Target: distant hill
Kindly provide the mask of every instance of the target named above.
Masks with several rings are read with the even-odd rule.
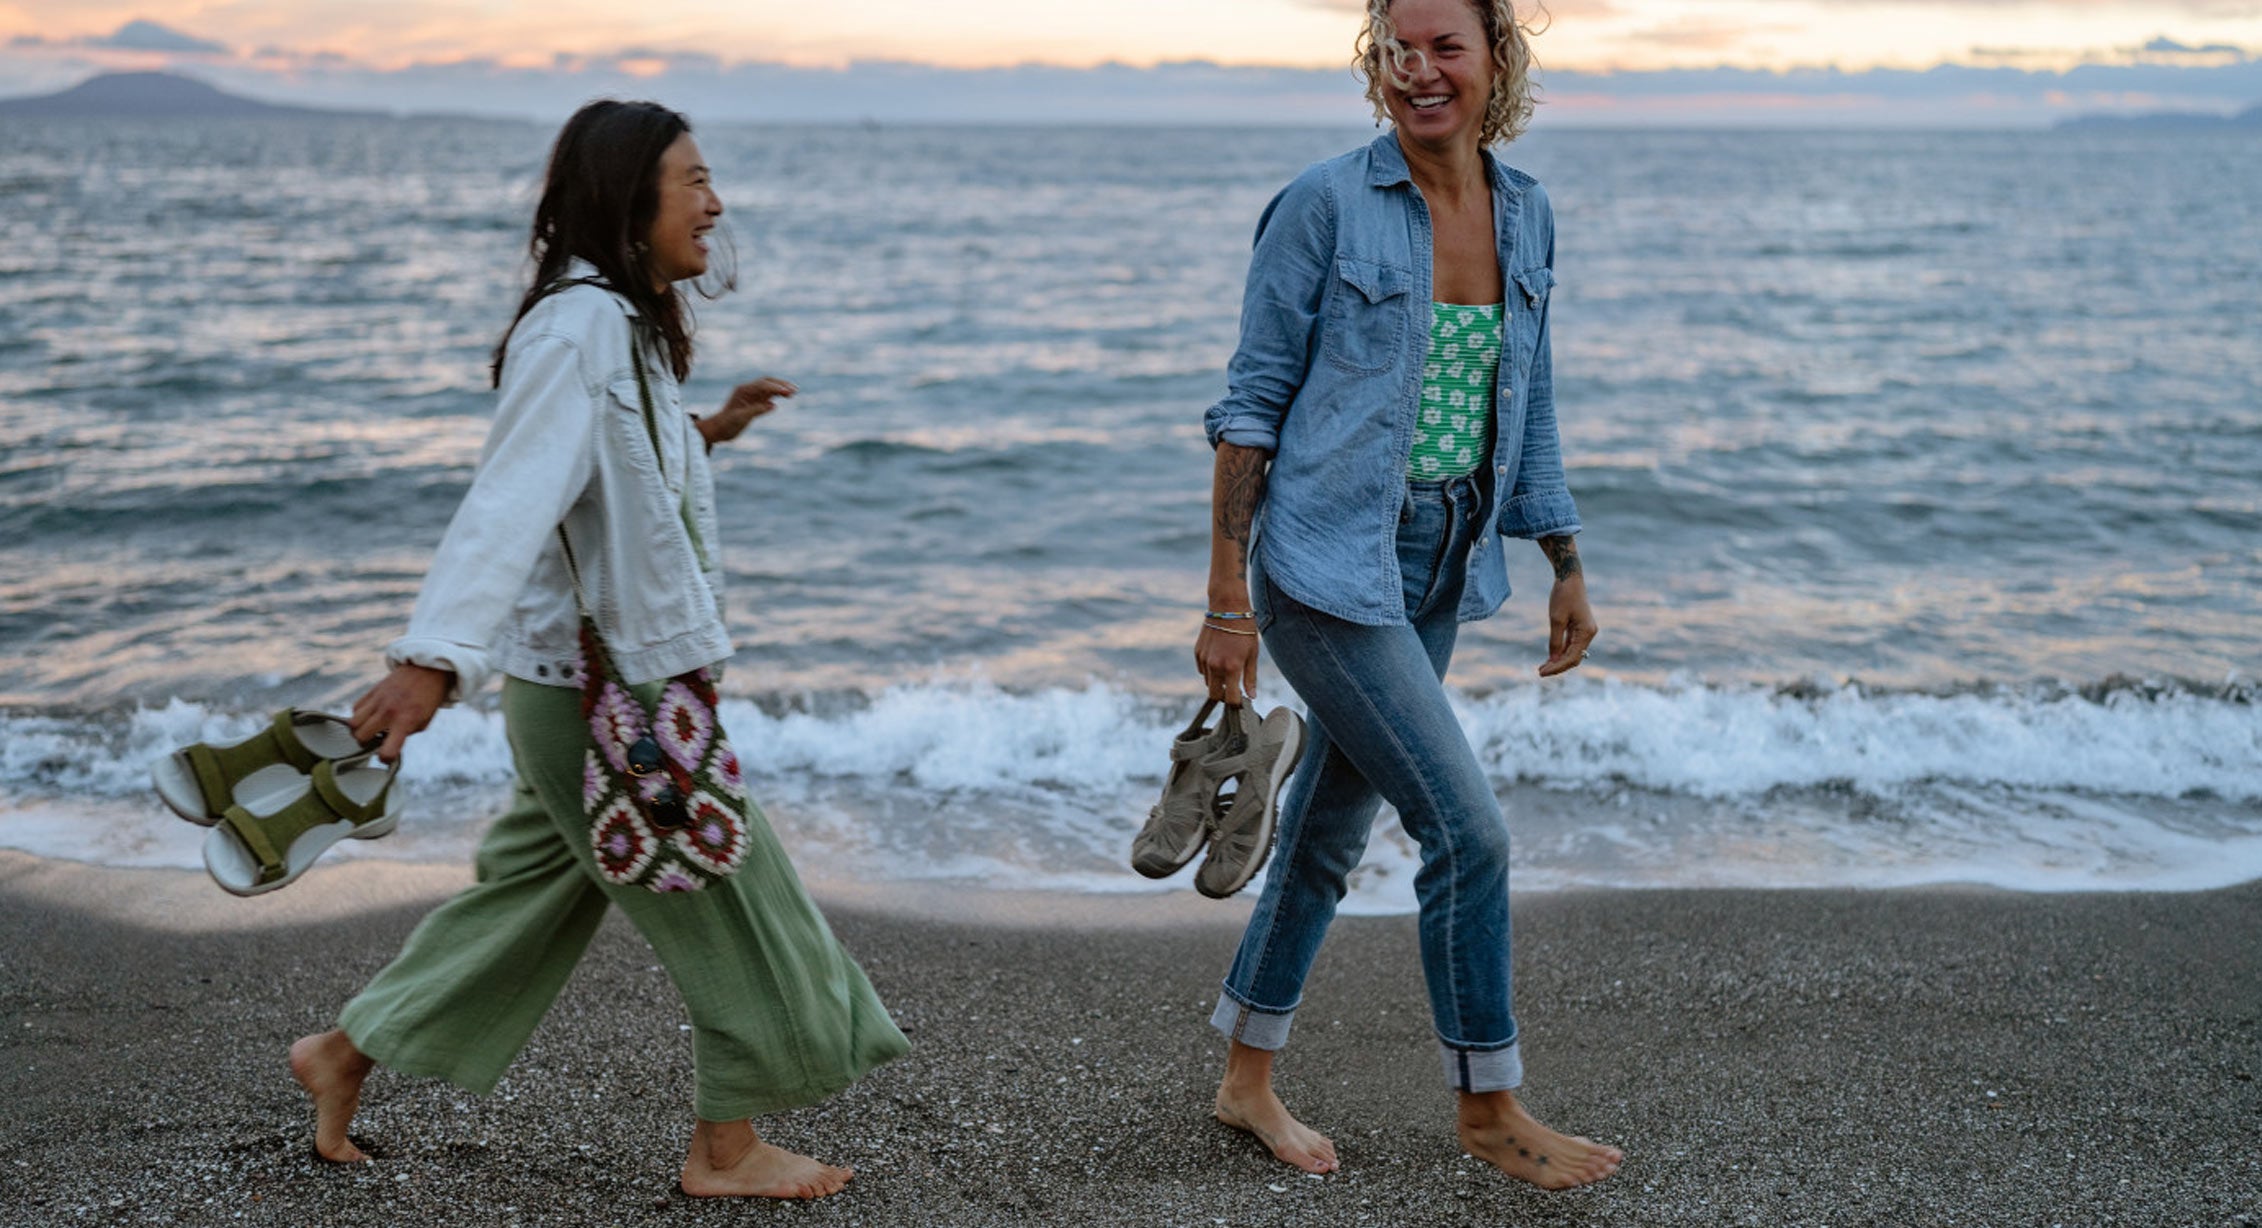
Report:
[[[0,99],[0,116],[75,118],[235,118],[382,115],[377,112],[348,111],[278,105],[228,93],[201,81],[169,73],[137,72],[98,75],[70,89],[48,95]]]
[[[2060,130],[2103,131],[2193,130],[2238,130],[2262,132],[2262,104],[2258,104],[2232,116],[2187,112],[2158,112],[2138,114],[2094,114],[2078,116],[2059,121],[2054,127]]]

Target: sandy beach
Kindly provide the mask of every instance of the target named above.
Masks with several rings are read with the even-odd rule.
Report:
[[[640,938],[615,916],[537,1037],[493,1097],[381,1073],[370,1082],[359,1130],[380,1158],[353,1170],[310,1160],[311,1117],[281,1058],[290,1039],[322,1026],[462,871],[358,864],[327,868],[276,898],[235,902],[187,872],[103,869],[0,852],[0,1221],[12,1224],[959,1224],[2256,1225],[2262,1209],[2262,884],[2205,894],[2043,896],[1960,890],[1525,894],[1517,900],[1519,1013],[1527,1037],[1527,1102],[1545,1120],[1624,1147],[1625,1169],[1601,1188],[1559,1195],[1519,1188],[1457,1153],[1423,1005],[1411,918],[1345,918],[1323,953],[1283,1071],[1283,1096],[1340,1145],[1345,1169],[1325,1180],[1297,1175],[1207,1116],[1221,1044],[1202,1024],[1246,907],[1181,898],[1059,899],[931,892],[889,900],[828,898],[828,912],[914,1040],[915,1053],[827,1105],[757,1123],[775,1140],[859,1169],[847,1193],[819,1204],[694,1203],[675,1192],[692,1076],[679,1005]]]

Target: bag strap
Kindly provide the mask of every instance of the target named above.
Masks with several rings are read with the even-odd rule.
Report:
[[[577,562],[562,522],[556,529],[566,564],[578,614],[585,619],[591,617],[583,597]]]
[[[642,350],[640,334],[633,319],[629,323],[631,360],[638,386],[641,412],[654,453],[656,463],[665,481],[664,454],[660,443],[651,393],[641,356]]]
[[[639,332],[632,318],[629,322],[632,364],[638,384],[640,407],[657,466],[665,483],[664,452],[660,444],[651,392],[643,364]],[[691,505],[692,485],[688,469],[689,461],[687,452],[683,491],[677,510],[698,565],[704,571],[713,568],[705,541],[696,524]]]

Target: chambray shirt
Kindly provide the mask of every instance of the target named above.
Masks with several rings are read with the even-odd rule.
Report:
[[[1256,563],[1274,585],[1307,606],[1356,624],[1391,625],[1407,622],[1396,542],[1431,330],[1433,235],[1430,214],[1391,131],[1367,146],[1310,167],[1275,197],[1260,218],[1243,304],[1239,345],[1228,367],[1228,393],[1205,414],[1210,444],[1231,443],[1274,453],[1255,527]],[[1505,290],[1491,479],[1458,615],[1464,622],[1492,615],[1509,595],[1503,539],[1575,534],[1582,527],[1565,481],[1553,398],[1547,315],[1554,249],[1553,213],[1543,187],[1486,152],[1499,259]]]

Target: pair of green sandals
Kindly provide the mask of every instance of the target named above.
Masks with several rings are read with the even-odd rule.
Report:
[[[152,765],[153,782],[163,803],[185,820],[211,829],[203,848],[206,867],[217,885],[237,896],[261,895],[294,882],[340,839],[375,839],[393,832],[401,815],[401,796],[393,787],[399,764],[379,765],[372,744],[357,742],[346,719],[286,708],[274,714],[266,728],[244,741],[218,746],[198,743],[176,751]]]
[[[1251,723],[1240,706],[1228,706],[1215,727],[1207,724],[1219,701],[1206,702],[1170,748],[1171,766],[1161,798],[1132,844],[1132,869],[1149,878],[1165,878],[1181,869],[1207,846],[1210,851],[1195,874],[1194,887],[1205,896],[1222,899],[1238,893],[1253,879],[1273,848],[1281,787],[1297,766],[1305,735],[1303,720],[1282,706]]]

